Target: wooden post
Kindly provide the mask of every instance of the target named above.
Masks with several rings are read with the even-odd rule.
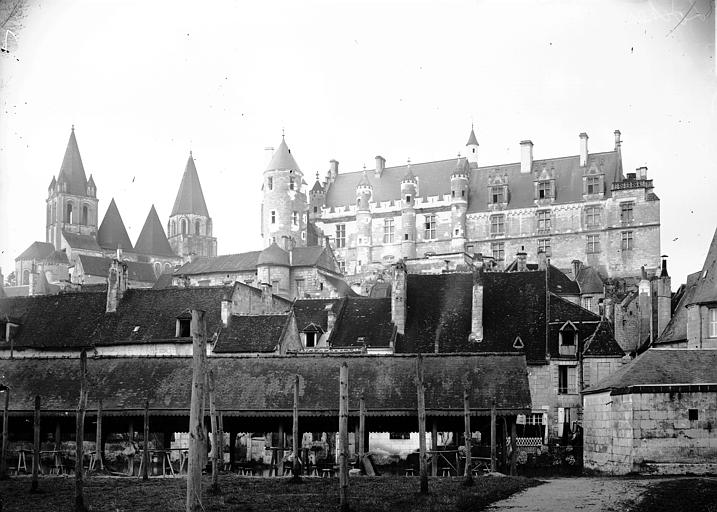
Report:
[[[432,446],[432,451],[437,452],[438,450],[438,438],[437,421],[434,419],[432,422],[431,440]],[[439,453],[433,453],[431,460],[431,464],[432,468],[431,470],[432,476],[437,476],[438,464],[438,459]]]
[[[236,441],[236,432],[230,431],[229,434],[229,459],[230,467],[233,472],[234,466],[235,457]]]
[[[31,491],[34,492],[38,490],[38,473],[40,465],[40,397],[38,394],[35,398],[34,425],[33,461]]]
[[[349,476],[348,475],[348,379],[348,366],[346,362],[342,362],[340,369],[340,392],[339,415],[339,454],[340,504],[341,512],[345,512],[349,510],[348,497]]]
[[[428,494],[428,479],[427,470],[426,447],[426,427],[425,396],[423,366],[423,358],[419,352],[416,361],[416,374],[417,394],[418,416],[419,444],[419,462],[420,484],[420,494]]]
[[[201,482],[202,468],[201,463],[203,450],[205,450],[206,442],[202,414],[204,398],[206,346],[206,333],[205,312],[201,310],[192,310],[191,332],[193,339],[193,361],[192,388],[190,410],[190,420],[187,486],[186,512],[198,512],[203,509],[202,502],[202,491]]]
[[[211,433],[213,444],[211,465],[212,467],[212,492],[215,494],[219,494],[220,490],[219,483],[219,462],[218,458],[219,448],[218,423],[215,396],[215,376],[213,370],[209,369],[207,374],[208,376],[208,386],[210,413],[210,417]]]
[[[471,451],[471,434],[470,413],[469,390],[466,386],[464,390],[464,436],[466,457],[465,468],[465,475],[464,486],[473,486]]]
[[[102,470],[104,469],[103,462],[103,448],[102,425],[102,399],[99,399],[98,403],[97,412],[96,439],[96,458],[98,466],[97,469]]]
[[[507,474],[508,464],[508,450],[507,439],[508,435],[507,422],[507,417],[503,415],[502,420],[502,447],[503,445],[502,454],[502,471]]]
[[[149,450],[149,400],[146,400],[144,410],[144,428],[143,437],[144,441],[142,460],[143,467],[142,478],[144,480],[148,480],[149,468],[150,461]]]
[[[275,454],[275,471],[276,477],[283,473],[283,462],[285,442],[284,427],[283,423],[281,421],[278,426],[278,434],[279,446],[280,450],[274,452]]]
[[[300,440],[299,437],[299,415],[298,411],[299,393],[299,386],[300,380],[299,375],[296,375],[294,385],[293,421],[292,436],[293,455],[292,474],[294,480],[300,480],[299,449]]]
[[[87,374],[87,358],[86,351],[83,349],[80,359],[80,396],[76,416],[76,450],[75,473],[75,512],[85,512],[85,508],[83,492],[83,460],[84,424],[87,396],[88,393],[86,380]]]
[[[365,400],[363,394],[360,399],[359,416],[359,428],[358,445],[359,467],[362,466],[365,455]]]
[[[55,430],[55,450],[59,451],[61,447],[61,425],[59,419],[56,423]]]
[[[219,449],[218,453],[220,470],[224,470],[224,437],[223,414],[221,411],[217,411],[217,433]],[[231,466],[230,471],[231,473]]]
[[[516,467],[517,459],[517,445],[516,447],[517,439],[516,441],[517,434],[516,427],[516,423],[515,418],[511,424],[511,453],[510,474],[514,477],[517,473],[517,465]]]
[[[4,391],[3,423],[2,426],[2,438],[0,458],[0,479],[8,479],[7,466],[7,460],[6,460],[8,441],[8,420],[9,398],[9,388],[6,386],[2,386],[2,391]]]
[[[491,409],[491,437],[490,441],[491,457],[491,472],[495,472],[497,463],[496,456],[496,434],[497,436],[496,427],[496,412],[495,399],[493,399]]]
[[[134,453],[135,455],[134,446],[135,446],[134,441],[134,424],[131,419],[129,423],[128,436],[129,442],[131,450],[131,454],[128,457],[128,472],[129,476],[133,476],[134,468]]]

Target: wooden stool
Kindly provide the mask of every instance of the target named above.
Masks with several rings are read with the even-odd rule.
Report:
[[[451,475],[451,469],[448,467],[443,467],[441,468],[440,469],[442,478],[443,477],[450,477]]]
[[[414,476],[414,468],[405,468],[404,471],[404,476]]]
[[[324,478],[329,478],[333,477],[333,469],[331,468],[324,468],[320,471],[322,472],[321,477]]]

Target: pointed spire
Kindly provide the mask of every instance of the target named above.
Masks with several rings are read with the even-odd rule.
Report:
[[[312,193],[322,193],[324,190],[320,180],[319,172],[317,170],[316,175],[316,180],[311,190]]]
[[[104,249],[115,251],[118,247],[125,251],[133,251],[133,247],[117,206],[113,197],[110,203],[98,231],[97,240],[98,244]]]
[[[466,146],[476,145],[477,146],[479,145],[475,134],[473,124],[471,126],[471,130],[468,141],[466,144]]]
[[[67,183],[67,187],[66,191],[71,194],[83,196],[87,196],[87,181],[78,146],[76,139],[73,125],[70,137],[68,142],[58,178],[58,182],[63,182]]]
[[[266,170],[287,170],[289,169],[299,171],[299,167],[285,141],[284,135],[282,129],[282,140],[278,148],[273,155],[271,160]]]
[[[176,254],[172,250],[155,208],[153,204],[140,234],[134,247],[135,252],[148,255],[165,256],[176,257]]]
[[[408,181],[412,181],[415,182],[416,178],[412,171],[410,157],[409,157],[407,161],[407,170],[402,180],[402,182]]]
[[[368,174],[366,168],[364,164],[362,176],[356,188],[361,187],[372,187],[372,186],[368,178]]]
[[[170,217],[179,214],[194,214],[209,217],[208,211],[192,153],[191,149],[189,156],[176,198],[171,212]]]

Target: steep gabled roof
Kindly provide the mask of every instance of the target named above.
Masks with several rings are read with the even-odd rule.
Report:
[[[192,153],[190,153],[176,198],[170,216],[181,214],[194,214],[209,217],[208,211]]]
[[[290,266],[290,262],[289,253],[281,248],[274,242],[263,250],[260,254],[257,261],[257,265]]]
[[[583,348],[583,356],[617,356],[621,357],[625,355],[624,351],[620,347],[614,337],[613,330],[610,323],[607,319],[603,319],[598,325],[594,332],[585,341]]]
[[[600,294],[604,292],[604,285],[597,270],[592,267],[589,266],[580,268],[577,275],[576,282],[578,283],[581,294]]]
[[[303,331],[308,325],[313,324],[320,326],[324,331],[328,331],[328,311],[330,310],[337,314],[344,303],[341,299],[297,299],[293,304],[292,308],[296,321],[298,330]]]
[[[151,255],[176,257],[168,241],[167,237],[154,206],[152,205],[144,225],[135,245],[134,249],[136,253]]]
[[[24,261],[33,260],[40,261],[44,259],[54,252],[55,249],[53,244],[45,242],[35,241],[28,248],[15,258],[15,261]]]
[[[701,272],[695,287],[695,292],[690,304],[699,304],[717,302],[717,228],[714,234]]]
[[[653,345],[669,344],[687,341],[687,326],[688,316],[687,305],[692,303],[696,288],[696,284],[702,272],[696,272],[687,276],[687,281],[682,295],[668,324],[660,335],[658,339],[654,341]]]
[[[213,351],[217,353],[259,353],[274,352],[280,342],[282,334],[290,318],[290,314],[270,314],[266,315],[231,315],[229,326],[221,331]]]
[[[67,184],[67,192],[71,194],[83,196],[87,196],[87,180],[75,135],[73,126],[62,163],[57,182]]]
[[[116,250],[119,246],[125,251],[133,251],[133,247],[121,216],[114,199],[112,198],[98,231],[97,239],[98,243],[103,249],[112,250]]]
[[[83,255],[81,253],[78,257],[84,274],[94,276],[106,278],[108,275],[110,266],[113,260],[112,258]],[[156,283],[156,277],[152,265],[149,263],[129,261],[125,261],[127,268],[129,280],[148,283]]]
[[[75,249],[88,250],[98,252],[102,250],[98,244],[96,239],[94,236],[75,233],[64,230],[62,230],[62,236],[70,248]]]
[[[299,167],[285,141],[284,137],[282,135],[282,140],[278,148],[273,155],[271,160],[266,170],[299,170]]]
[[[387,348],[393,344],[396,328],[392,321],[391,314],[391,298],[375,299],[363,297],[353,297],[344,299],[344,304],[336,321],[336,325],[330,336],[329,345],[336,348],[349,347]]]

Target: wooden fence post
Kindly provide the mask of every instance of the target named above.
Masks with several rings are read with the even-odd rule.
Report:
[[[34,492],[38,490],[38,474],[40,463],[40,407],[41,399],[38,394],[35,398],[34,425],[33,461],[31,491]]]
[[[493,399],[491,409],[491,421],[490,425],[491,431],[490,447],[491,451],[491,472],[495,472],[497,463],[496,456],[496,437],[497,433],[496,424],[496,410],[495,399]]]
[[[358,444],[359,466],[360,468],[363,464],[363,462],[365,455],[365,399],[363,393],[360,399],[359,416],[359,433]]]
[[[219,479],[219,463],[218,458],[219,448],[218,423],[215,396],[215,377],[213,369],[209,369],[207,374],[208,376],[208,388],[210,412],[210,416],[211,434],[213,443],[212,458],[211,462],[212,468],[212,483],[211,487],[214,494],[220,494]]]
[[[104,470],[103,459],[103,449],[102,426],[102,399],[98,400],[97,414],[96,437],[96,461],[98,465],[98,470]]]
[[[349,510],[348,497],[349,476],[348,475],[348,379],[348,366],[346,362],[342,362],[340,369],[340,393],[339,416],[339,453],[340,505],[341,512],[346,512]]]
[[[293,421],[292,431],[293,443],[293,451],[292,478],[296,481],[300,480],[299,449],[299,415],[298,411],[299,393],[299,386],[300,380],[299,375],[296,375],[294,385]]]
[[[438,435],[437,422],[435,419],[432,421],[431,442],[433,452],[431,460],[431,470],[432,476],[437,476],[438,464],[438,460],[439,454],[437,453],[438,449]]]
[[[206,438],[204,430],[202,414],[204,399],[205,375],[204,363],[206,355],[206,333],[205,312],[201,310],[192,310],[191,332],[193,340],[192,393],[191,392],[189,443],[186,512],[198,512],[203,509],[201,479],[202,469],[201,464],[202,456],[202,450],[206,449]]]
[[[2,439],[0,459],[0,479],[8,479],[6,454],[7,456],[8,436],[8,424],[9,394],[10,392],[8,386],[1,386],[0,388],[4,393],[3,419],[2,430]]]
[[[514,477],[517,473],[516,465],[517,461],[517,438],[516,420],[514,419],[511,424],[511,455],[510,474]]]
[[[420,484],[420,494],[428,494],[428,480],[427,471],[426,448],[426,424],[424,377],[423,359],[421,354],[419,353],[416,360],[416,374],[417,394],[419,438],[419,462]]]
[[[464,436],[466,456],[465,471],[465,477],[464,486],[473,486],[471,451],[471,435],[470,414],[469,391],[468,386],[464,390]]]
[[[149,400],[146,400],[144,410],[144,425],[143,436],[144,440],[143,444],[144,446],[142,458],[143,469],[142,476],[142,480],[148,480],[149,468],[150,461],[149,450]]]
[[[84,503],[83,488],[83,461],[84,455],[83,451],[84,433],[84,423],[87,397],[88,393],[87,386],[87,359],[86,350],[83,350],[80,358],[80,395],[76,417],[76,436],[75,440],[76,444],[75,479],[75,512],[85,512],[86,508]]]

